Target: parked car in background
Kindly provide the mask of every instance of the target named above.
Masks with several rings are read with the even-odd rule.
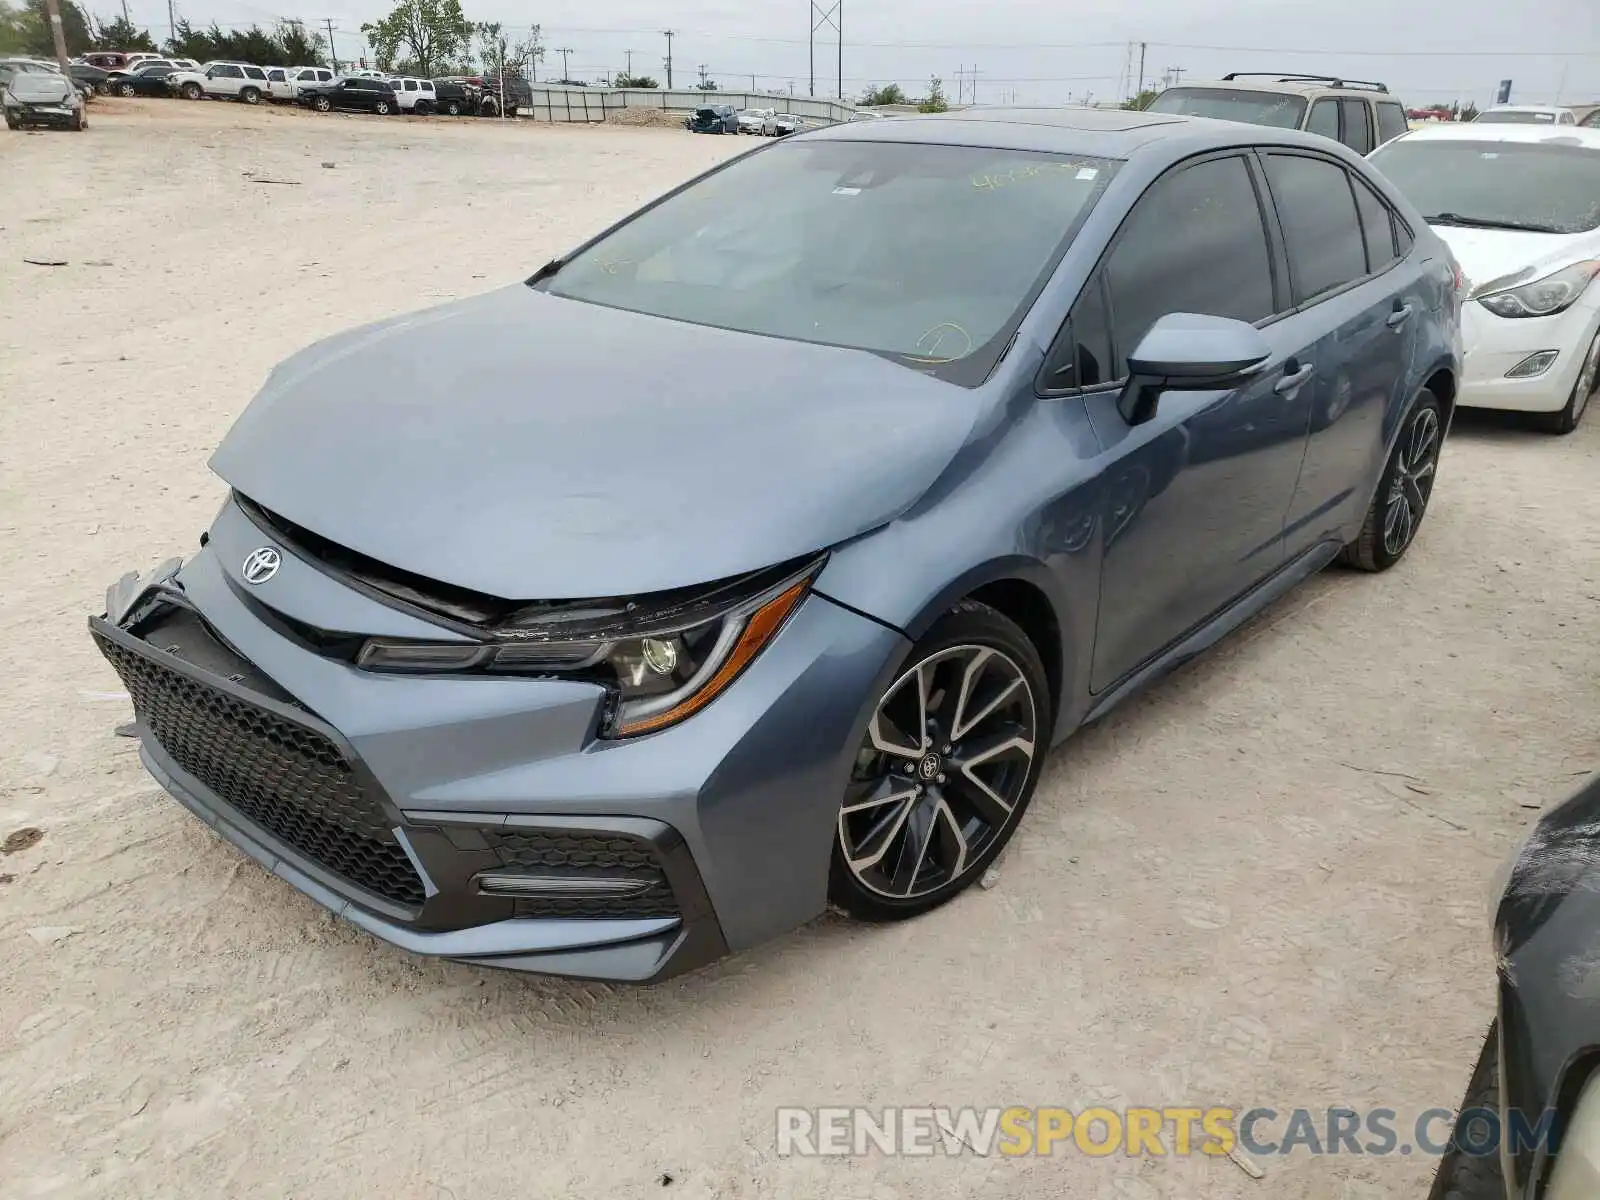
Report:
[[[436,111],[453,117],[474,112],[474,96],[465,85],[460,82],[448,79],[433,80]]]
[[[1600,227],[1600,130],[1473,122],[1424,126],[1382,147],[1370,159],[1418,208],[1462,264],[1468,289],[1462,324],[1467,360],[1458,398],[1461,405],[1524,412],[1535,426],[1563,435],[1578,426],[1600,379]]]
[[[43,126],[50,126],[82,131],[88,127],[85,99],[71,79],[58,71],[20,70],[0,63],[0,102],[7,127],[13,130]]]
[[[413,77],[396,76],[386,80],[394,90],[397,102],[401,111],[424,115],[436,111],[436,89],[432,80]]]
[[[59,65],[53,60],[45,60],[24,56],[10,56],[0,58],[0,67],[9,75],[24,73],[48,74],[65,78],[85,101],[93,91],[93,84],[68,76],[61,76]]]
[[[698,108],[690,115],[688,128],[691,132],[715,134],[737,134],[739,130],[739,120],[735,109],[729,105],[717,105]]]
[[[95,51],[80,56],[82,62],[106,71],[119,70],[127,66],[129,55],[123,52]]]
[[[1226,119],[1277,128],[1301,129],[1337,140],[1363,155],[1409,129],[1406,108],[1382,83],[1311,75],[1247,72],[1233,72],[1216,81],[1198,81],[1165,89],[1150,105],[1148,111]]]
[[[76,62],[69,64],[69,75],[79,87],[80,92],[91,91],[97,94],[106,95],[110,92],[108,83],[110,72],[87,63]]]
[[[231,62],[211,62],[199,70],[175,72],[169,79],[170,85],[175,92],[187,99],[198,100],[202,98],[235,99],[248,104],[258,104],[267,94],[267,79],[265,69],[251,64]]]
[[[771,108],[764,109],[748,109],[738,112],[738,133],[759,136],[762,132],[766,120],[776,115],[776,110]]]
[[[800,131],[805,127],[801,117],[787,113],[780,113],[768,118],[763,125],[763,135],[771,137],[783,137]]]
[[[1553,106],[1499,105],[1480,111],[1471,124],[1522,124],[1556,126],[1557,125],[1577,125],[1575,114],[1568,108]]]
[[[291,99],[297,98],[300,90],[307,87],[330,85],[338,76],[331,68],[317,66],[286,67],[287,79],[290,85]]]
[[[1600,995],[1589,985],[1600,949],[1600,781],[1546,812],[1498,871],[1490,907],[1496,1012],[1461,1102],[1449,1149],[1440,1162],[1428,1200],[1593,1200],[1600,1192]]]
[[[832,904],[867,922],[928,914],[982,878],[1024,818],[1050,747],[1222,637],[1336,558],[1372,572],[1403,562],[1424,518],[1450,419],[1459,355],[1454,263],[1411,204],[1363,160],[1321,137],[1134,112],[1065,109],[958,113],[829,128],[729,163],[658,200],[516,285],[330,338],[279,366],[209,461],[231,490],[197,553],[113,585],[88,630],[133,699],[143,760],[159,783],[223,837],[321,904],[408,950],[515,969],[638,982],[668,977],[801,926]],[[617,470],[617,429],[648,449]]]
[[[119,72],[109,76],[108,85],[113,93],[124,97],[143,96],[170,96],[174,94],[168,80],[175,73],[170,64],[159,62],[138,67],[129,72]]]
[[[393,87],[387,81],[363,76],[345,76],[326,84],[300,88],[296,102],[320,112],[338,110],[390,115],[401,110]]]

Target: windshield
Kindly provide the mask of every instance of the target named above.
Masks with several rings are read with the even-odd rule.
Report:
[[[1446,214],[1455,223],[1484,224],[1546,232],[1577,233],[1600,228],[1600,150],[1548,142],[1475,141],[1401,138],[1376,150],[1370,160],[1431,220]]]
[[[722,328],[874,351],[971,387],[983,380],[1114,170],[1111,161],[972,147],[825,140],[784,144],[750,154],[653,207],[574,256],[546,285],[556,295]]]
[[[1479,114],[1472,122],[1478,124],[1556,124],[1556,113],[1541,111],[1503,111],[1486,111]]]
[[[1307,107],[1305,97],[1243,89],[1178,87],[1165,90],[1149,105],[1149,111],[1229,120],[1277,128],[1298,129]]]

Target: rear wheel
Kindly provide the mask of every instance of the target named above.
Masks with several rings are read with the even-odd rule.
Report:
[[[1424,516],[1437,473],[1443,433],[1442,409],[1438,399],[1431,391],[1423,390],[1405,419],[1358,536],[1345,547],[1340,558],[1349,565],[1368,571],[1384,571],[1399,561],[1413,541]]]
[[[1037,649],[1019,627],[994,608],[966,600],[941,617],[915,647],[878,701],[865,729],[838,814],[830,876],[830,899],[853,918],[881,922],[908,919],[944,904],[976,881],[1012,836],[1032,796],[1048,743],[1051,718],[1046,676]]]
[[[1562,436],[1573,432],[1581,421],[1590,401],[1600,388],[1600,332],[1598,332],[1588,350],[1573,389],[1565,406],[1558,412],[1534,414],[1529,419],[1534,428]]]
[[[259,89],[252,87],[242,88],[239,94],[239,99],[244,103],[250,105],[254,105],[259,103],[261,96]]]
[[[421,115],[425,116],[431,114],[433,110],[433,106],[431,102],[423,100],[419,100],[415,105],[413,110],[416,115]]]
[[[136,96],[136,88],[130,82],[124,82],[119,85],[118,90],[120,95],[126,98],[130,98]]]

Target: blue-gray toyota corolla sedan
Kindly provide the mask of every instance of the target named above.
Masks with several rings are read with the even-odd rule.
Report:
[[[621,980],[657,980],[786,931],[834,905],[863,920],[896,920],[932,910],[978,879],[1021,822],[1049,747],[1334,560],[1379,571],[1403,557],[1426,511],[1459,380],[1459,275],[1447,250],[1403,197],[1349,151],[1311,135],[1152,113],[1003,109],[839,126],[752,151],[677,190],[514,287],[334,336],[278,366],[211,460],[232,491],[194,556],[116,583],[90,631],[132,694],[145,765],[174,797],[272,872],[374,934],[408,950],[508,968]]]

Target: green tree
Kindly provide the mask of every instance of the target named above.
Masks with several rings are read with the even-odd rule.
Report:
[[[615,77],[613,86],[619,88],[656,89],[660,87],[658,81],[652,77],[642,75],[632,76],[622,72]]]
[[[95,50],[120,50],[156,52],[157,45],[146,30],[138,29],[131,21],[120,15],[109,21],[97,18],[93,23],[91,48]]]
[[[1121,108],[1141,111],[1149,108],[1159,94],[1158,89],[1144,89],[1132,98],[1124,102]]]
[[[908,102],[901,86],[895,82],[880,87],[868,86],[858,102],[863,106],[873,106],[897,104],[903,105]]]
[[[401,0],[390,13],[380,21],[362,24],[361,29],[381,66],[392,67],[404,47],[418,74],[428,77],[438,74],[442,65],[460,60],[470,49],[476,27],[465,17],[459,0]]]
[[[306,66],[328,66],[325,54],[326,40],[323,35],[308,31],[304,23],[298,20],[283,19],[279,21],[274,34],[282,52],[283,65]]]
[[[520,67],[527,66],[530,79],[536,80],[538,64],[545,59],[545,48],[543,42],[541,25],[535,24],[531,28],[527,37],[512,45],[510,52],[510,61]]]
[[[21,54],[54,60],[55,48],[45,0],[27,0],[23,8],[17,11],[15,19],[15,37]],[[59,4],[68,55],[78,55],[92,49],[93,39],[88,19],[82,9],[71,0],[60,0]]]
[[[1463,122],[1470,122],[1476,119],[1480,111],[1474,102],[1469,102],[1459,110],[1458,119]]]
[[[928,96],[917,106],[920,113],[940,113],[948,110],[948,104],[943,90],[941,77],[933,76],[930,80]]]
[[[510,43],[500,22],[481,22],[476,24],[475,29],[483,74],[490,77],[512,67],[510,61]]]

